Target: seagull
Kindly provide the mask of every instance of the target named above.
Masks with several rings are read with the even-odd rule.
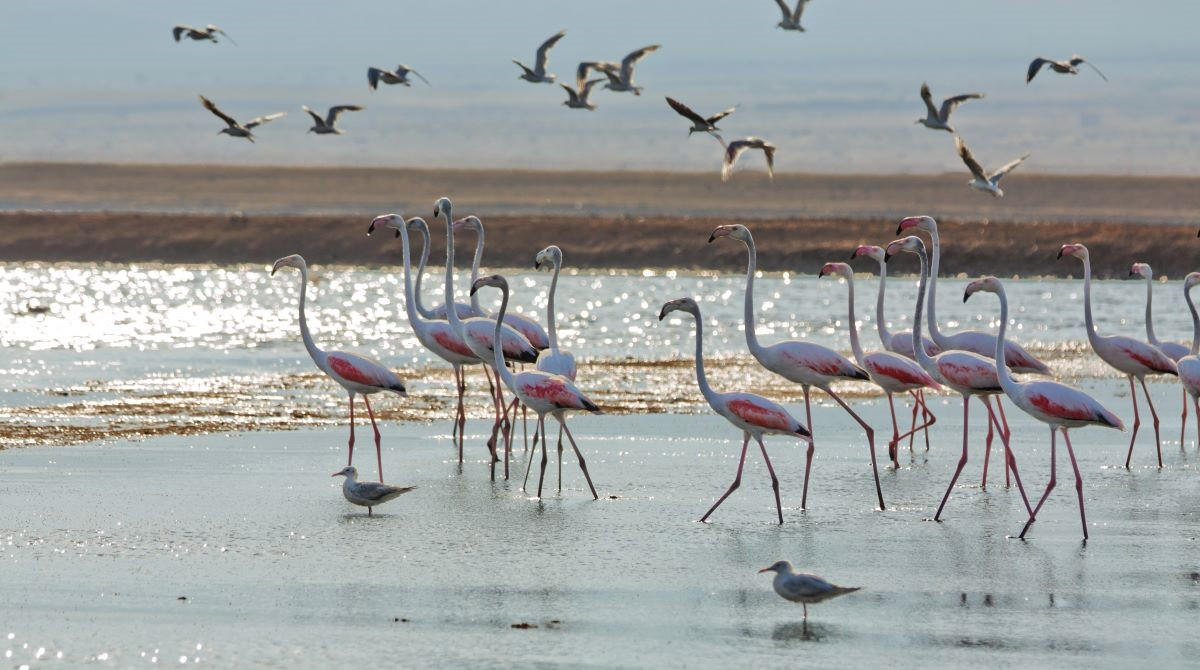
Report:
[[[849,587],[837,586],[816,575],[797,573],[789,561],[781,560],[768,567],[761,569],[759,573],[772,571],[776,573],[773,582],[773,588],[780,596],[789,601],[801,603],[804,607],[804,620],[807,620],[807,604],[814,604],[860,590],[861,587]]]
[[[196,41],[208,40],[217,43],[216,34],[219,33],[235,45],[237,44],[222,30],[213,24],[209,24],[203,28],[196,28],[184,25],[176,25],[173,29],[173,35],[176,42],[180,42],[182,37],[187,37]]]
[[[790,9],[784,0],[774,0],[783,14],[783,20],[778,23],[777,27],[787,30],[805,32],[805,29],[801,26],[800,22],[802,14],[809,0],[798,0],[794,10]]]
[[[668,96],[666,100],[673,110],[682,116],[692,121],[693,125],[689,130],[689,136],[695,132],[713,132],[720,130],[715,124],[735,111],[736,107],[732,107],[706,118],[699,115],[690,108],[682,103]]]
[[[518,78],[534,83],[555,83],[556,75],[546,73],[546,68],[549,50],[560,40],[565,36],[566,30],[561,30],[541,44],[537,50],[535,66],[531,69],[516,59],[512,59],[524,72]]]
[[[646,55],[659,49],[661,45],[650,45],[631,52],[623,58],[618,73],[606,70],[605,73],[610,82],[605,85],[606,89],[616,92],[631,92],[635,95],[639,95],[643,88],[633,85],[634,66]]]
[[[309,132],[314,132],[318,134],[341,134],[344,132],[335,126],[338,116],[344,111],[359,111],[365,108],[357,105],[341,105],[332,107],[328,111],[327,117],[323,118],[307,106],[301,108],[305,111],[314,119],[315,125],[309,129]]]
[[[768,176],[773,180],[773,162],[776,146],[766,140],[753,136],[727,143],[718,135],[714,135],[725,147],[722,171],[722,181],[727,181],[731,175],[734,165],[742,153],[748,149],[761,149],[766,157]]]
[[[275,113],[255,118],[245,124],[241,124],[231,117],[219,110],[213,102],[200,94],[200,100],[205,108],[227,123],[228,127],[221,129],[217,134],[227,134],[234,137],[243,137],[254,143],[254,138],[251,132],[253,128],[286,115],[286,112]]]
[[[586,81],[589,71],[594,71],[605,75],[619,73],[622,64],[611,61],[585,61],[579,63],[576,72],[576,90],[581,89]]]
[[[1027,71],[1027,76],[1026,80],[1027,84],[1033,79],[1043,66],[1049,66],[1054,72],[1065,74],[1078,74],[1078,64],[1085,63],[1090,67],[1097,72],[1102,79],[1107,82],[1107,78],[1093,65],[1077,54],[1068,59],[1061,61],[1056,61],[1040,57],[1036,58],[1031,62]]]
[[[352,504],[368,507],[368,516],[372,516],[372,506],[380,505],[415,489],[415,486],[405,487],[400,487],[374,482],[357,482],[357,469],[352,466],[348,466],[330,476],[345,476],[342,488],[343,496]]]
[[[569,98],[565,101],[562,104],[574,109],[585,109],[592,110],[596,109],[596,105],[589,102],[589,97],[596,84],[602,82],[604,79],[595,79],[585,82],[579,91],[565,84],[559,84],[567,91]]]
[[[974,177],[968,184],[971,188],[987,192],[998,198],[1003,197],[1004,193],[999,187],[999,181],[1031,155],[1027,153],[996,170],[990,174],[985,174],[983,170],[961,137],[955,135],[955,144],[960,156]]]
[[[374,67],[368,67],[368,77],[369,87],[372,91],[377,89],[378,82],[382,81],[383,83],[391,85],[396,84],[402,84],[406,86],[411,86],[411,81],[407,78],[410,73],[415,75],[428,85],[430,85],[428,81],[419,73],[412,68],[403,64],[399,64],[394,71],[389,71]]]
[[[923,83],[920,94],[927,108],[927,116],[923,119],[917,119],[914,123],[919,123],[929,128],[944,130],[954,133],[954,128],[949,125],[948,121],[950,116],[959,105],[970,99],[981,99],[985,97],[983,93],[972,93],[955,96],[943,100],[940,110],[934,106],[931,92],[927,83]]]

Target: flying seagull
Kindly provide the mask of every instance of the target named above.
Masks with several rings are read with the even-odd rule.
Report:
[[[689,130],[689,136],[695,132],[713,132],[720,130],[715,124],[721,120],[735,111],[736,107],[732,107],[721,112],[712,115],[706,118],[699,115],[690,108],[682,103],[668,96],[666,100],[673,110],[682,116],[692,121],[693,125]]]
[[[955,96],[943,100],[940,110],[934,106],[931,92],[927,83],[923,83],[920,94],[927,108],[927,118],[915,120],[915,123],[920,123],[928,128],[944,130],[954,133],[954,128],[949,125],[949,117],[960,104],[971,99],[980,99],[986,97],[981,93],[972,93]]]
[[[805,29],[801,26],[800,22],[802,14],[809,0],[798,0],[794,10],[790,9],[784,0],[774,0],[783,14],[783,18],[776,26],[785,30],[805,32]]]
[[[585,61],[578,64],[576,72],[576,90],[581,89],[586,81],[589,71],[594,71],[605,75],[618,73],[622,64],[611,61]]]
[[[410,73],[416,76],[428,85],[430,85],[428,81],[419,73],[412,68],[402,64],[399,64],[394,71],[388,71],[380,68],[368,67],[368,81],[370,90],[376,90],[379,82],[390,85],[399,84],[406,86],[412,86],[408,76]]]
[[[516,59],[512,59],[524,72],[518,78],[534,83],[546,83],[551,84],[555,82],[556,76],[546,72],[549,50],[560,40],[565,36],[566,31],[562,30],[543,42],[537,50],[535,66],[531,69]]]
[[[596,84],[602,82],[604,79],[593,79],[585,82],[579,90],[574,89],[566,84],[560,84],[567,92],[569,98],[565,101],[562,104],[574,109],[585,109],[592,110],[596,109],[596,105],[590,102],[589,97]]]
[[[775,572],[773,587],[777,594],[789,601],[801,603],[804,608],[804,620],[807,620],[807,604],[814,604],[860,590],[862,587],[844,587],[835,585],[816,575],[797,573],[789,561],[781,560],[758,572]]]
[[[761,149],[765,155],[769,177],[773,180],[773,162],[776,146],[766,140],[752,136],[726,143],[719,135],[714,135],[725,147],[725,151],[722,170],[722,181],[727,181],[731,175],[734,165],[742,153],[749,149]]]
[[[1036,58],[1031,62],[1027,71],[1027,76],[1026,80],[1027,84],[1033,79],[1043,66],[1049,66],[1054,72],[1065,74],[1079,74],[1078,65],[1085,63],[1095,71],[1104,81],[1108,81],[1106,77],[1093,65],[1077,54],[1068,59],[1060,61],[1052,60],[1040,57]]]
[[[1003,197],[1004,193],[999,187],[1000,180],[1025,160],[1030,154],[1028,153],[1006,164],[990,174],[986,174],[961,137],[955,136],[956,147],[960,156],[974,177],[968,184],[971,188],[987,192],[998,198]]]
[[[184,36],[196,41],[208,40],[214,43],[218,42],[216,35],[218,33],[228,39],[232,44],[237,45],[225,32],[213,24],[209,24],[203,28],[196,28],[184,25],[176,25],[173,29],[173,35],[176,42],[180,42]]]
[[[254,143],[254,138],[251,131],[258,126],[286,115],[286,112],[275,113],[255,118],[245,124],[241,124],[231,117],[219,110],[213,102],[200,94],[200,100],[205,108],[228,124],[226,128],[221,129],[217,134],[227,134],[234,137],[243,137]]]
[[[643,89],[634,85],[633,80],[635,65],[648,54],[659,49],[661,45],[650,45],[631,52],[623,58],[618,72],[604,71],[610,82],[605,84],[605,88],[616,92],[631,92],[638,96]]]
[[[357,105],[342,105],[331,107],[328,111],[327,117],[323,118],[306,105],[301,108],[308,113],[314,120],[315,125],[308,130],[312,132],[319,134],[343,134],[342,130],[335,127],[336,122],[340,114],[345,111],[359,111],[365,108]]]
[[[357,469],[350,465],[340,471],[332,474],[331,476],[345,476],[342,488],[344,498],[353,504],[368,507],[368,516],[373,516],[373,507],[389,501],[416,488],[415,486],[405,487],[400,487],[374,482],[357,482]]]

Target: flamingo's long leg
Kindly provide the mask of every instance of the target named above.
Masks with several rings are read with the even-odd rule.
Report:
[[[571,433],[564,420],[560,419],[560,426],[567,436],[577,457],[580,467],[584,475],[594,499],[599,499],[589,474],[584,456],[578,447]]]
[[[815,449],[815,435],[809,442],[806,457],[801,509],[807,509],[807,496],[810,472]],[[807,425],[811,435],[815,429],[812,420],[810,401],[810,387],[804,384],[802,388],[804,395]]]
[[[924,423],[920,428],[924,431],[925,450],[928,451],[930,446],[929,428],[936,423],[937,419],[936,415],[928,408],[924,389],[919,389],[918,394],[922,410],[922,414]]]
[[[354,416],[354,393],[349,393],[350,417],[350,434],[348,444],[348,466],[352,466],[352,462],[355,439]]]
[[[990,419],[987,422],[987,431],[985,439],[985,448],[983,470],[982,474],[981,489],[986,490],[988,470],[991,450],[995,432],[999,432],[1003,438],[1003,431],[994,431],[993,425]],[[980,401],[988,408],[989,416],[992,411],[985,400],[986,396],[980,395]]]
[[[1134,416],[1134,420],[1131,437],[1128,449],[1127,458],[1125,465],[1126,469],[1130,469],[1130,464],[1133,448],[1140,425],[1140,418],[1137,401],[1136,388],[1134,385],[1134,379],[1131,374],[1128,378],[1130,389],[1130,393],[1133,406]]]
[[[1036,515],[1040,510],[1056,484],[1056,427],[1050,426],[1051,438],[1051,459],[1050,478],[1047,487],[1044,492],[1018,537],[1023,540],[1025,535],[1034,521],[1036,520]]]
[[[542,492],[544,476],[548,460],[547,448],[545,436],[544,419],[543,417],[539,431],[541,435],[542,449],[542,457],[540,463],[540,470],[538,488],[538,498],[542,498]]]
[[[895,469],[900,469],[897,458],[899,434],[895,411],[893,393],[886,393],[893,427],[893,435],[888,447],[888,453]],[[915,426],[916,411],[914,406],[913,421]]]
[[[1006,471],[1011,470],[1012,476],[1016,483],[1020,494],[1028,512],[1032,515],[1032,509],[1020,478],[1014,453],[1010,446],[1010,442],[1004,438],[1003,432],[995,415],[989,405],[989,420],[995,424],[997,430],[1001,432],[1001,436],[1005,455]],[[985,405],[989,404],[985,396]]]
[[[1077,495],[1078,499],[1084,540],[1088,540],[1088,534],[1083,495],[1083,486],[1081,476],[1069,437],[1068,429],[1063,428],[1064,439],[1071,462],[1075,478]]]
[[[1145,383],[1144,376],[1139,380],[1152,416],[1156,442],[1158,467],[1161,469],[1163,467],[1162,462],[1160,432],[1159,430],[1160,422],[1157,414]]]
[[[564,425],[560,422],[559,427],[557,444],[558,460],[558,475],[557,492],[561,495],[562,487],[562,475],[563,449],[562,440]]]
[[[529,476],[533,460],[536,453],[537,442],[537,438],[541,431],[541,422],[544,417],[539,416],[539,421],[535,425],[535,434],[534,449],[528,454],[527,461],[527,467],[524,480],[521,489],[526,491]]]
[[[364,394],[362,398],[367,409],[368,413],[374,433],[375,443],[377,450],[377,464],[380,484],[383,482],[381,452],[381,435],[374,418],[372,409],[370,405],[368,396]]]
[[[756,436],[755,438],[759,446],[770,474],[777,510],[778,521],[781,526],[783,523],[780,495],[779,490],[779,482],[770,460],[761,436]]]
[[[1182,408],[1181,417],[1180,448],[1182,451],[1184,447],[1185,431],[1188,413],[1187,402],[1187,390],[1181,387]]]
[[[902,440],[906,437],[910,438],[910,453],[911,451],[911,441],[916,432],[924,431],[927,451],[929,446],[928,428],[936,423],[936,416],[924,406],[923,392],[916,391],[912,391],[915,401],[919,399],[920,409],[924,423],[917,425],[915,423],[915,415],[919,408],[914,404],[914,427],[907,431],[899,434],[898,440]],[[915,394],[923,393],[919,396]]]
[[[457,413],[455,423],[457,434],[457,443],[459,460],[460,466],[463,462],[463,448],[466,416],[465,415],[465,371],[461,365],[454,366],[457,391]]]
[[[854,418],[865,431],[868,441],[870,458],[873,470],[874,479],[880,510],[886,510],[882,493],[881,486],[878,474],[874,444],[874,430],[855,412],[833,391],[827,388],[821,389],[836,401],[846,411]]]
[[[964,422],[963,431],[963,441],[962,452],[955,472],[939,506],[934,518],[935,521],[940,521],[940,516],[945,505],[949,497],[960,474],[968,460],[968,451],[967,447],[968,439],[969,396],[963,396],[963,418]]]
[[[727,490],[700,519],[700,522],[705,522],[710,515],[719,507],[730,494],[740,486],[740,482],[747,453],[748,444],[751,437],[749,433],[744,433],[744,439],[736,475],[734,481]]]
[[[1193,397],[1193,405],[1197,429],[1197,448],[1200,448],[1200,396]]]
[[[907,434],[909,438],[909,444],[910,454],[913,450],[913,444],[917,430],[917,416],[920,406],[920,402],[918,394],[919,390],[908,391],[913,399],[912,415],[910,429]]]
[[[997,429],[1001,431],[1002,440],[1007,452],[1010,439],[1011,433],[1003,407],[1001,397],[997,397],[996,404],[996,409],[999,415],[1001,421],[997,425]],[[1005,471],[1005,489],[1010,487],[1009,469],[1006,466]]]

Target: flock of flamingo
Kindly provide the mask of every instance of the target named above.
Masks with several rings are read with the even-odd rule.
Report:
[[[883,247],[864,245],[855,248],[850,259],[869,257],[879,263],[880,276],[875,317],[883,350],[865,352],[856,327],[852,268],[846,263],[826,263],[818,275],[845,278],[848,289],[849,337],[853,360],[825,346],[796,339],[764,345],[756,337],[754,292],[756,250],[750,229],[740,224],[718,226],[708,242],[726,238],[744,243],[748,253],[744,313],[747,349],[765,369],[801,386],[805,401],[805,421],[800,421],[781,405],[756,393],[714,391],[704,374],[703,321],[698,303],[688,296],[664,303],[658,320],[676,311],[692,315],[696,327],[695,366],[698,388],[711,408],[743,433],[743,443],[734,481],[699,520],[706,521],[739,486],[751,438],[757,443],[772,481],[778,523],[783,523],[779,482],[762,437],[769,434],[789,435],[808,443],[800,508],[806,509],[815,442],[810,393],[814,387],[830,397],[859,424],[865,433],[878,509],[886,509],[876,458],[875,431],[832,387],[838,381],[871,381],[888,398],[892,427],[887,456],[897,468],[899,443],[923,431],[926,439],[937,419],[925,402],[925,391],[951,389],[963,397],[962,453],[933,519],[939,520],[968,459],[968,423],[971,398],[978,398],[988,416],[982,481],[985,487],[992,440],[998,435],[1003,445],[1005,480],[1015,482],[1029,517],[1019,536],[1024,538],[1056,483],[1057,435],[1061,431],[1074,474],[1084,540],[1088,537],[1082,480],[1068,430],[1090,425],[1124,430],[1124,421],[1085,393],[1047,378],[1018,382],[1012,373],[1051,376],[1051,368],[1007,337],[1008,304],[1002,281],[992,276],[970,282],[962,300],[981,292],[997,295],[1000,327],[997,334],[973,331],[944,334],[937,325],[936,302],[941,244],[935,219],[917,215],[900,220],[897,233],[924,231],[930,237],[931,256],[921,238],[910,234]],[[492,479],[500,462],[508,479],[516,410],[532,410],[536,417],[533,448],[542,447],[537,494],[541,498],[548,459],[545,423],[548,416],[558,421],[558,489],[561,493],[563,440],[565,434],[594,499],[598,497],[584,458],[566,421],[567,414],[580,411],[597,413],[601,410],[576,384],[577,367],[573,353],[559,346],[555,322],[555,292],[563,258],[560,247],[550,245],[535,255],[535,268],[552,270],[547,309],[547,329],[527,318],[507,312],[509,285],[502,275],[478,276],[484,241],[484,226],[476,215],[455,220],[450,199],[437,200],[433,217],[444,220],[447,239],[443,305],[428,309],[420,301],[420,279],[429,256],[429,226],[423,218],[386,214],[371,220],[367,234],[387,227],[402,241],[406,317],[420,343],[452,367],[457,398],[451,437],[463,463],[465,366],[482,365],[490,387],[495,417],[487,445]],[[1152,328],[1151,269],[1144,263],[1134,263],[1130,273],[1147,279],[1147,342],[1129,336],[1097,334],[1092,316],[1090,259],[1085,245],[1065,244],[1057,256],[1080,259],[1084,272],[1084,313],[1087,336],[1096,355],[1129,378],[1134,421],[1125,465],[1128,469],[1141,420],[1134,381],[1140,384],[1153,418],[1158,464],[1162,468],[1159,420],[1144,381],[1147,374],[1177,374],[1186,400],[1190,394],[1200,430],[1200,320],[1189,291],[1200,282],[1200,273],[1189,273],[1183,287],[1193,320],[1194,338],[1190,347],[1157,341]],[[300,270],[299,321],[302,340],[317,367],[344,388],[348,395],[350,416],[347,469],[346,487],[355,485],[353,468],[355,396],[361,395],[374,432],[379,482],[383,484],[381,438],[368,397],[378,392],[406,393],[404,384],[386,365],[363,355],[317,348],[304,317],[308,269],[301,255],[277,259],[271,273],[288,266]],[[1011,433],[1001,400],[1005,399],[1050,428],[1050,478],[1036,505],[1027,497],[1010,444]],[[915,254],[920,260],[920,279],[911,332],[889,333],[884,316],[887,262],[901,252]],[[454,302],[455,232],[473,230],[477,236],[468,304]],[[902,433],[897,422],[894,395],[907,394],[913,399],[911,427]],[[500,311],[491,315],[480,307],[477,293],[486,287],[500,290]],[[425,242],[414,282],[409,232],[419,233]],[[394,487],[374,485],[379,495],[399,496]],[[922,334],[924,301],[928,300],[928,338]],[[535,455],[527,460],[523,489],[527,485]],[[358,489],[356,504],[375,504]],[[521,364],[535,364],[532,370],[517,369]]]

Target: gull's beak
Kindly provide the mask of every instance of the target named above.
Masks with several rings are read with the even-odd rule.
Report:
[[[331,477],[334,477],[343,475],[344,474],[340,471],[338,472],[332,473]]]
[[[762,569],[761,569],[757,572],[760,573],[771,571],[771,567],[767,567]]]

